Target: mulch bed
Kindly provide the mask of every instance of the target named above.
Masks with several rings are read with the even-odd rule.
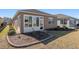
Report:
[[[27,35],[35,38],[39,40],[42,40],[50,36],[48,33],[40,31],[36,31],[34,32],[28,33],[24,33],[24,35]]]

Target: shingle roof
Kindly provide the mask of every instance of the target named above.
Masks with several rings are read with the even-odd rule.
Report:
[[[25,10],[19,10],[19,12],[23,12],[21,11],[25,12],[29,12],[41,14],[51,15],[51,14],[44,12],[40,11],[36,9],[27,9]]]
[[[57,18],[60,19],[70,19],[68,18],[78,19],[67,15],[61,14],[56,14]]]

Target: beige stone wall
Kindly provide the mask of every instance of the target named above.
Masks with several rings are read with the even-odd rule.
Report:
[[[16,29],[17,34],[22,33],[23,29],[23,15],[22,14],[18,14],[16,17],[15,19],[14,17],[14,25]]]
[[[52,29],[57,27],[57,21],[54,17],[54,23],[50,24],[48,23],[49,19],[48,18],[50,17],[45,17],[44,24],[45,29]],[[53,18],[53,17],[52,16],[52,18]]]

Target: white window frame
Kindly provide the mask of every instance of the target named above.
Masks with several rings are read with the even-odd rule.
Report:
[[[54,20],[52,17],[49,17],[48,20],[48,24],[53,24]],[[49,23],[50,22],[52,23]]]
[[[25,24],[25,17],[27,17],[31,16],[33,21],[34,17],[36,20],[36,17],[39,17],[39,26],[33,26],[33,22],[32,25],[32,27],[40,27],[40,19],[43,19],[44,21],[44,17],[43,16],[39,16],[31,15],[25,15],[24,13],[23,17],[24,21],[23,19],[24,23],[24,27],[26,27]],[[29,27],[29,26],[30,25],[26,26]],[[44,23],[44,22],[43,21],[43,23]],[[43,25],[44,27],[44,24]]]

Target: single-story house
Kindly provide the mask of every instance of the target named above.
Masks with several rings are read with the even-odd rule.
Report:
[[[54,15],[49,14],[38,10],[32,9],[29,9],[25,10],[19,10],[17,11],[15,16],[13,18],[13,22],[15,26],[16,30],[17,28],[16,32],[19,33],[23,33],[35,31],[43,31],[41,30],[52,28],[56,28],[57,27],[57,23],[56,16]]]
[[[57,17],[57,26],[59,26],[61,28],[66,27],[70,29],[75,29],[76,27],[76,18],[62,14],[58,14],[56,15]]]
[[[18,10],[13,18],[13,23],[15,26],[17,34],[18,33],[23,33],[35,31],[42,31],[46,29],[51,29],[59,27],[61,28],[66,27],[70,29],[75,29],[76,27],[76,22],[77,24],[76,18],[69,16],[61,14],[54,15],[44,12],[34,9],[28,9],[24,10]]]

